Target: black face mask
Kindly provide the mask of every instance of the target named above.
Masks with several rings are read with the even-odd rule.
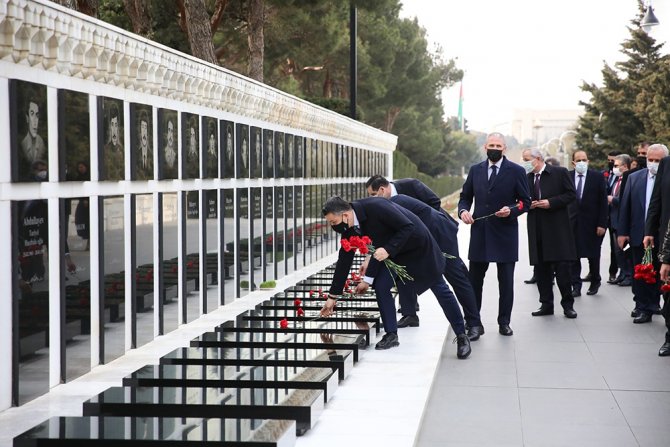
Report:
[[[340,234],[344,234],[348,229],[349,228],[347,224],[343,221],[335,225],[331,225],[332,230]]]
[[[636,161],[637,159],[638,168],[641,169],[646,168],[647,166],[647,161],[646,156],[637,156]]]
[[[487,152],[487,158],[493,163],[497,163],[502,157],[502,150],[488,149]]]
[[[608,165],[609,171],[612,171],[614,167],[614,161],[612,160],[613,161],[608,161]]]

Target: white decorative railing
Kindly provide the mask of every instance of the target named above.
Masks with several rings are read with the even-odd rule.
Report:
[[[0,4],[0,61],[7,61],[71,77],[84,79],[211,108],[300,130],[348,141],[352,144],[390,151],[395,149],[397,137],[322,108],[233,72],[176,51],[46,0],[3,0]]]

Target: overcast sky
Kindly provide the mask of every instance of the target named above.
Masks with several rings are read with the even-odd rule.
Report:
[[[521,108],[550,109],[578,108],[578,100],[587,98],[579,88],[583,79],[600,85],[603,60],[611,64],[623,59],[619,45],[630,36],[627,28],[637,12],[637,0],[562,0],[558,1],[528,0],[404,0],[402,16],[417,17],[420,24],[427,30],[429,42],[442,47],[446,59],[455,58],[459,68],[464,70],[464,114],[470,129],[488,132],[496,125],[509,121],[513,110]],[[654,29],[651,35],[661,42],[670,41],[670,0],[656,0],[652,4],[661,24]],[[445,116],[457,115],[459,85],[444,92]],[[666,43],[661,52],[670,52],[670,46]]]

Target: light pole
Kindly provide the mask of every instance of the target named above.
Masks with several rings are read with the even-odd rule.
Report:
[[[536,148],[539,144],[539,129],[543,127],[542,123],[539,119],[535,119],[532,126],[533,127],[534,135],[534,144]]]
[[[648,33],[653,29],[651,28],[660,24],[660,23],[657,17],[655,16],[653,8],[651,4],[651,0],[647,0],[647,6],[645,15],[642,20],[640,24],[644,31]]]

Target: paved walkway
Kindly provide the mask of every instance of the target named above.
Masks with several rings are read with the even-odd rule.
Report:
[[[656,356],[665,332],[662,316],[654,316],[652,324],[633,325],[630,315],[633,305],[631,289],[604,284],[596,296],[583,295],[576,299],[575,308],[579,315],[576,320],[568,320],[560,312],[553,316],[533,317],[529,314],[539,306],[536,286],[522,283],[533,274],[529,266],[524,226],[521,231],[520,261],[517,265],[515,277],[515,302],[511,325],[515,336],[505,338],[497,333],[497,288],[494,265],[490,269],[484,289],[483,320],[487,333],[473,345],[473,355],[465,362],[454,358],[451,346],[447,346],[437,370],[415,445],[421,447],[492,446],[571,446],[606,447],[623,446],[666,447],[670,445],[670,359]],[[609,248],[604,246],[601,272],[607,272]],[[467,240],[467,229],[461,224],[462,240]]]

